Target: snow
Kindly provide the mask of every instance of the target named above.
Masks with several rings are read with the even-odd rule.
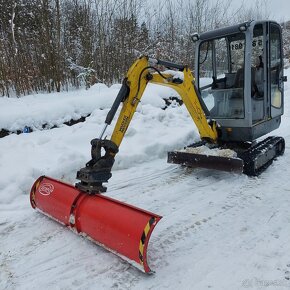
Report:
[[[211,156],[228,157],[226,158],[233,157],[237,157],[237,153],[234,151],[230,149],[229,149],[209,148],[208,146],[204,145],[196,147],[187,147],[177,151],[191,153],[196,154],[200,154],[204,155]]]
[[[116,85],[109,88],[103,85],[97,85],[88,90],[65,93],[32,95],[18,99],[0,98],[0,127],[13,130],[29,125],[36,129],[33,133],[17,135],[12,134],[0,140],[0,289],[202,289],[285,289],[290,287],[290,242],[289,227],[290,185],[288,165],[290,161],[289,149],[290,139],[289,127],[290,117],[289,84],[286,82],[285,101],[285,113],[280,127],[272,134],[282,136],[286,139],[286,150],[284,156],[280,157],[259,178],[204,169],[192,169],[166,163],[167,151],[181,148],[199,139],[198,132],[184,106],[172,106],[163,111],[164,102],[162,97],[174,95],[173,90],[150,85],[134,117],[118,153],[106,195],[164,216],[153,232],[149,246],[149,264],[156,274],[147,276],[115,255],[76,234],[31,208],[29,200],[30,189],[36,178],[43,174],[75,184],[75,173],[90,159],[90,140],[98,136],[103,127],[105,117],[120,87]],[[61,125],[64,121],[80,115],[90,113],[85,122],[71,126]],[[42,130],[42,123],[57,124],[59,128]],[[112,132],[113,125],[106,130],[109,137]],[[290,74],[287,69],[288,80]]]
[[[110,108],[121,86],[120,84],[115,84],[109,88],[104,84],[96,84],[87,90],[58,93],[30,95],[20,98],[16,98],[0,97],[0,129],[5,129],[11,131],[21,130],[26,126],[30,127],[34,130],[41,130],[44,124],[49,128],[60,125],[67,121],[85,116],[91,113],[95,110],[101,110]],[[160,108],[165,106],[164,98],[170,96],[178,96],[171,88],[160,88],[153,85],[149,84],[143,97],[142,104],[150,104],[155,107]]]

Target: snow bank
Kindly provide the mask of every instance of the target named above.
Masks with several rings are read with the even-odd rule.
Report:
[[[60,125],[72,119],[78,119],[91,113],[95,110],[101,110],[110,108],[119,91],[121,84],[114,85],[109,88],[103,84],[96,84],[88,90],[83,90],[67,92],[46,94],[40,94],[25,96],[21,98],[14,98],[0,97],[0,130],[5,129],[11,131],[21,130],[26,126],[30,127],[34,130],[41,130],[44,123],[49,128]],[[152,106],[162,108],[165,104],[163,98],[167,98],[171,96],[176,96],[176,92],[169,88],[161,88],[153,84],[149,84],[144,93],[142,100],[142,104],[151,104]]]
[[[41,94],[25,96],[21,98],[0,98],[0,128],[14,131],[28,126],[32,128],[33,130],[42,129],[42,125],[47,124],[47,127],[51,127],[54,125],[60,125],[71,119],[77,119],[90,113],[95,109],[102,109],[110,107],[118,91],[117,89],[110,89],[103,84],[97,84],[88,90],[84,90],[68,92],[45,94]]]

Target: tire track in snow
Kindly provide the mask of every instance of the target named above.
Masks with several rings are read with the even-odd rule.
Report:
[[[227,195],[223,198],[218,207],[215,208],[215,212],[210,215],[205,215],[202,217],[197,217],[193,214],[186,219],[177,221],[178,222],[171,221],[170,225],[162,229],[161,234],[160,232],[156,238],[152,237],[152,244],[154,241],[154,250],[160,253],[160,249],[162,249],[161,254],[156,257],[150,257],[157,265],[158,269],[163,266],[161,261],[166,257],[170,256],[178,250],[177,242],[184,239],[193,239],[197,231],[201,230],[206,223],[213,224],[218,217],[226,215],[229,216],[234,211],[241,210],[254,200],[252,198],[258,198],[251,193],[246,193],[257,186],[257,179],[243,176],[234,176],[235,179],[240,179],[242,184],[233,190],[231,184],[228,188],[232,188]],[[196,172],[187,169],[180,178],[176,178],[172,179],[172,176],[165,176],[165,180],[159,182],[159,187],[165,184],[176,183],[180,182],[182,179],[191,180]],[[197,172],[198,178],[198,183],[196,187],[197,191],[203,187],[206,193],[212,186],[212,182],[208,181],[210,178],[203,176],[204,173],[208,173],[210,171],[206,171],[202,172]],[[176,174],[176,170],[165,173]],[[216,175],[217,182],[219,182],[219,175]],[[181,216],[183,215],[178,213],[174,216]],[[148,183],[145,185],[149,191]],[[178,205],[174,208],[177,212]],[[178,204],[179,200],[174,200]],[[224,177],[223,173],[220,177]],[[154,231],[158,232],[158,228]],[[165,191],[162,188],[161,191]]]
[[[193,263],[200,264],[206,264],[207,268],[204,273],[206,277],[211,269],[211,264],[207,264],[204,260],[208,259],[208,253],[216,254],[217,249],[224,248],[228,244],[228,249],[235,248],[242,245],[242,252],[247,253],[251,251],[255,253],[258,244],[263,244],[268,237],[268,232],[273,236],[272,229],[268,229],[264,227],[265,217],[258,212],[255,218],[256,211],[264,197],[261,193],[256,194],[257,188],[265,182],[269,178],[263,174],[261,178],[250,178],[242,176],[238,179],[241,181],[241,186],[235,188],[223,199],[224,205],[217,206],[215,212],[207,216],[206,214],[206,207],[203,213],[204,218],[201,218],[201,214],[192,218],[187,218],[171,222],[169,226],[163,227],[153,239],[154,245],[154,255],[150,258],[154,262],[156,271],[160,273],[165,269],[169,269],[174,272],[174,266],[170,264],[188,257],[191,253],[195,253],[193,259]],[[240,232],[240,235],[230,234],[231,224],[234,228],[234,232]],[[223,259],[227,260],[227,254],[225,251]],[[200,276],[202,271],[196,266]],[[213,255],[212,261],[215,265],[215,259]],[[253,227],[257,232],[252,233]],[[257,271],[259,271],[259,265],[257,264]],[[286,278],[287,276],[288,271],[285,271]],[[153,287],[154,283],[148,283]],[[244,220],[245,226],[242,225]],[[258,228],[261,224],[261,229]],[[266,208],[268,206],[266,201]],[[277,237],[271,237],[276,239]],[[254,268],[256,261],[253,266]]]
[[[131,174],[130,173],[131,170],[132,172],[137,169],[136,168],[128,169],[126,171],[126,176],[124,179],[120,180],[119,177],[116,183],[109,187],[109,192],[118,191],[124,188],[141,187],[145,186],[146,187],[150,187],[153,185],[152,182],[156,183],[157,185],[161,182],[162,184],[162,178],[165,178],[171,174],[176,172],[179,170],[174,166],[166,165],[162,168],[157,170],[152,168],[144,174],[143,173],[144,168],[140,173],[136,175],[136,172]],[[118,175],[118,172],[113,172],[113,176],[112,181],[114,181],[114,173]],[[135,177],[130,177],[131,175]],[[129,177],[128,179],[128,175],[129,173]]]

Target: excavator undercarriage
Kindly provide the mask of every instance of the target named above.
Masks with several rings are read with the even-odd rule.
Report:
[[[221,145],[207,143],[202,141],[188,146],[181,150],[176,150],[168,153],[168,163],[173,163],[195,168],[202,168],[218,170],[236,173],[243,173],[249,176],[257,176],[263,172],[277,157],[283,155],[285,148],[285,142],[284,138],[280,137],[271,136],[259,142],[249,143],[228,143]],[[198,150],[198,149],[204,147],[210,149],[205,152]],[[220,155],[216,154],[220,151]]]

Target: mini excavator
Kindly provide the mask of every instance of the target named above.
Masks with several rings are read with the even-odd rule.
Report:
[[[192,39],[196,44],[195,67],[195,78],[192,74],[188,66],[142,56],[131,66],[124,79],[120,90],[106,118],[104,127],[99,138],[91,140],[91,160],[77,172],[78,183],[73,186],[46,176],[39,177],[32,186],[30,197],[32,207],[37,209],[77,232],[88,237],[102,246],[130,261],[146,273],[152,272],[147,261],[147,247],[151,233],[161,217],[155,214],[102,195],[106,190],[105,184],[110,178],[115,156],[148,83],[152,83],[173,88],[180,96],[199,132],[201,141],[179,150],[168,152],[168,162],[193,167],[198,167],[244,173],[248,175],[257,175],[267,168],[276,157],[284,153],[285,143],[283,137],[269,136],[261,141],[257,139],[279,127],[283,113],[284,83],[287,80],[283,73],[283,56],[281,34],[281,29],[278,23],[271,21],[252,21],[200,34],[193,34]],[[107,126],[111,124],[121,103],[123,104],[110,140],[103,138]],[[217,152],[217,150],[229,150],[232,154],[208,154],[209,151]],[[159,66],[167,67],[171,73],[160,71]],[[207,153],[203,155],[203,147],[207,148]],[[176,74],[174,70],[181,72]]]

